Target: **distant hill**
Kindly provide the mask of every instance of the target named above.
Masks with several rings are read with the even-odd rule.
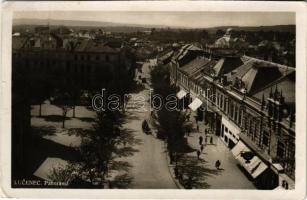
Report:
[[[48,23],[50,27],[61,26],[73,27],[79,29],[86,29],[96,27],[102,27],[105,31],[118,32],[132,32],[150,30],[151,28],[162,29],[170,28],[179,30],[186,29],[193,29],[195,30],[200,29],[204,29],[211,33],[215,33],[218,29],[225,30],[228,28],[232,28],[233,30],[256,31],[261,31],[259,30],[267,31],[271,31],[290,32],[295,33],[295,25],[284,25],[266,26],[252,27],[246,26],[248,27],[236,26],[225,26],[209,28],[190,28],[174,26],[169,27],[160,25],[146,25],[134,24],[114,23],[110,22],[90,21],[66,20],[58,20],[36,19],[14,19],[13,22],[14,27],[19,28],[23,28],[27,27],[29,28],[33,28],[33,26],[48,25]]]
[[[66,20],[56,20],[36,19],[14,19],[12,24],[16,27],[27,27],[45,25],[49,25],[50,27],[57,26],[61,26],[74,27],[78,29],[84,28],[103,27],[105,31],[118,32],[129,32],[142,31],[149,30],[154,27],[155,28],[166,28],[165,26],[153,25],[155,26],[147,25],[130,24],[118,23],[106,22],[92,21],[88,21]]]
[[[227,28],[231,28],[236,31],[240,30],[249,31],[262,31],[260,30],[267,31],[273,31],[288,32],[295,33],[295,25],[276,25],[274,26],[266,26],[252,27],[246,26],[248,27],[236,26],[225,26],[209,28],[206,28],[207,31],[211,32],[215,32],[220,29],[221,30],[226,30]]]

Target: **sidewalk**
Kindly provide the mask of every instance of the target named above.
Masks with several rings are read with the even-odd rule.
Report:
[[[215,169],[215,161],[220,160],[221,164],[220,168],[221,168],[220,172],[216,175],[212,175],[205,177],[205,181],[209,186],[210,189],[256,189],[252,182],[248,179],[238,166],[236,161],[231,152],[221,140],[218,136],[211,134],[207,134],[207,145],[204,146],[204,149],[199,158],[206,160],[205,167],[209,169]],[[197,132],[195,118],[193,117],[197,114],[192,112],[191,116],[191,120],[193,123],[194,132],[193,130],[189,137],[187,135],[189,145],[194,148],[200,150],[199,140],[199,136],[203,136],[203,144],[205,144],[205,129],[206,127],[203,122],[198,122],[199,126],[199,132]],[[189,154],[189,155],[197,157],[196,151]],[[209,144],[211,136],[213,139],[213,144]]]

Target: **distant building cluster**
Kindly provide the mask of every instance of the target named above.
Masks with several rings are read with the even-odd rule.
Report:
[[[169,66],[171,78],[171,83],[179,87],[177,96],[184,104],[185,108],[189,108],[197,112],[199,120],[210,126],[212,132],[219,136],[230,149],[242,168],[244,169],[260,188],[269,189],[280,187],[287,189],[294,188],[295,168],[295,68],[240,54],[236,50],[231,48],[234,45],[244,45],[245,43],[239,39],[230,39],[231,30],[227,30],[226,34],[215,42],[214,46],[208,47],[203,49],[189,44],[181,46],[178,50],[169,50],[158,56],[158,62]]]
[[[289,42],[277,40],[276,34],[272,39],[268,40],[269,39],[263,39],[258,42],[256,41],[251,41],[251,39],[248,40],[246,33],[242,33],[239,35],[230,28],[226,30],[224,35],[219,38],[212,44],[208,44],[206,43],[204,47],[207,51],[212,52],[223,55],[228,52],[238,54],[251,56],[259,59],[286,65],[294,67],[295,65],[295,39],[290,40]],[[255,38],[262,38],[258,35],[255,35]]]

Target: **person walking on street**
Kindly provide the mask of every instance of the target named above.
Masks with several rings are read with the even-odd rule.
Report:
[[[210,137],[210,144],[213,144],[213,137]]]
[[[200,158],[200,153],[201,153],[198,149],[197,151],[197,155],[198,161]]]
[[[188,113],[186,117],[187,117],[187,121],[191,122],[190,121],[190,113]]]
[[[203,141],[203,137],[201,136],[199,136],[199,145],[202,145]]]
[[[221,168],[219,168],[221,164],[221,163],[218,159],[215,164],[215,167],[219,170]]]
[[[204,147],[203,143],[200,148],[201,152],[203,152],[204,148]]]
[[[189,135],[190,137],[190,130],[189,129],[186,131],[188,137]]]
[[[199,132],[199,125],[197,123],[197,132]]]

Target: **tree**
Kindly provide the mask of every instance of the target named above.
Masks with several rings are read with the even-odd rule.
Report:
[[[215,36],[216,34],[216,38],[218,38],[222,37],[225,33],[225,31],[220,29],[217,30]]]
[[[81,160],[79,165],[83,167],[79,168],[81,172],[86,172],[86,179],[94,186],[102,187],[108,182],[109,174],[113,171],[123,171],[127,173],[131,167],[131,166],[128,162],[116,160],[116,158],[130,156],[137,151],[130,146],[126,146],[126,144],[132,144],[137,141],[131,134],[124,129],[122,129],[122,124],[124,120],[124,115],[120,111],[106,110],[105,111],[97,113],[97,117],[93,132],[83,139],[80,149],[81,156]],[[126,184],[131,179],[127,176],[117,177],[115,182],[119,181],[118,184]],[[114,183],[113,187],[125,187],[123,186],[118,186]],[[121,179],[121,183],[119,183]]]
[[[27,72],[26,72],[22,75],[27,79],[27,83],[29,87],[30,99],[32,104],[38,104],[39,106],[39,117],[43,116],[42,115],[42,105],[45,100],[49,98],[51,94],[53,89],[52,82],[49,75],[45,72],[38,73],[34,72],[31,74],[30,74]]]
[[[161,109],[157,110],[153,116],[154,121],[153,125],[155,126],[162,138],[166,138],[167,145],[169,152],[171,156],[176,152],[181,153],[179,149],[182,149],[187,145],[184,138],[186,132],[192,129],[192,125],[187,123],[187,113],[182,111],[179,109],[169,109],[165,106],[166,104],[166,97],[169,95],[176,95],[177,88],[169,83],[169,72],[166,66],[157,66],[151,70],[150,75],[151,73],[151,80],[154,94],[159,94],[163,99],[163,105]],[[155,102],[152,103],[155,104]]]
[[[72,107],[73,111],[73,116],[71,117],[75,118],[76,114],[75,113],[75,109],[79,99],[80,99],[80,98],[82,94],[81,88],[77,85],[75,84],[71,84],[73,85],[69,85],[69,87],[68,91],[69,95],[71,98]]]
[[[125,114],[118,109],[109,109],[105,106],[104,110],[97,112],[94,129],[86,134],[81,132],[82,140],[79,150],[81,156],[80,160],[73,164],[75,169],[70,171],[78,175],[76,179],[80,182],[87,182],[93,188],[104,188],[107,183],[110,188],[126,188],[132,179],[128,174],[128,172],[131,166],[128,162],[118,160],[117,158],[130,156],[138,150],[133,149],[133,144],[138,143],[139,139],[135,139],[131,131],[123,128],[122,125],[125,120]],[[97,92],[91,91],[88,92],[90,96],[98,92],[100,93],[102,88],[106,89],[104,95],[106,101],[104,105],[108,105],[108,100],[111,94],[115,94],[119,96],[121,100],[125,100],[124,96],[130,88],[133,76],[129,76],[130,70],[132,69],[126,69],[124,65],[119,65],[115,73],[107,79],[98,81]],[[79,95],[74,96],[72,92],[64,88],[62,91],[58,91],[58,95],[56,95],[56,102],[63,110],[63,116],[65,116],[64,109],[72,107],[75,105],[74,101]],[[124,172],[124,174],[120,173],[112,180],[110,175],[114,173]],[[75,94],[79,94],[79,88],[76,88]],[[110,75],[109,72],[104,75]]]
[[[103,111],[97,112],[97,118],[96,118],[93,130],[87,134],[82,134],[82,141],[79,150],[81,156],[80,160],[74,163],[75,174],[79,174],[77,179],[90,184],[90,187],[99,188],[104,188],[108,183],[110,188],[116,187],[117,188],[125,188],[131,182],[132,178],[127,174],[132,166],[127,162],[118,160],[117,158],[131,156],[137,151],[132,146],[140,140],[135,139],[131,131],[123,128],[122,125],[125,120],[125,115],[119,110],[113,110],[106,107]],[[110,94],[114,94],[114,91],[121,91],[118,87],[118,85],[113,85],[110,83],[104,94],[107,100]],[[110,175],[114,172],[124,172],[124,174],[118,174],[112,181]],[[60,102],[66,102],[65,99]],[[68,103],[64,105],[70,105],[69,101]]]
[[[54,96],[53,104],[54,104],[60,108],[61,108],[62,112],[62,128],[65,128],[65,122],[67,115],[68,111],[72,109],[73,109],[73,103],[72,98],[68,91],[62,88],[61,90],[57,90]]]
[[[209,188],[210,186],[206,181],[206,177],[208,176],[217,175],[221,172],[220,171],[216,169],[209,169],[205,167],[205,161],[201,159],[200,160],[195,157],[191,156],[184,155],[180,160],[177,166],[177,172],[179,175],[179,181],[186,189],[201,188]]]

